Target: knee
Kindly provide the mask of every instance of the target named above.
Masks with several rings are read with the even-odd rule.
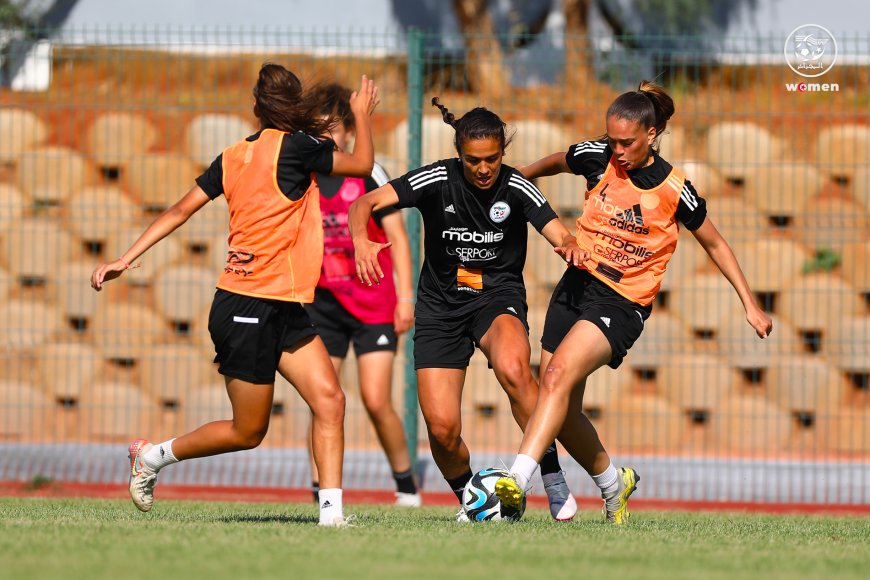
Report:
[[[262,442],[265,437],[268,430],[268,421],[265,424],[245,429],[237,432],[237,445],[240,450],[248,450],[258,447]]]
[[[327,383],[318,390],[318,394],[311,406],[311,410],[314,416],[321,420],[332,422],[342,422],[344,419],[346,403],[345,394],[337,383]]]
[[[372,421],[379,421],[384,419],[394,412],[392,404],[388,397],[381,397],[377,398],[364,398],[364,403],[367,413]]]
[[[449,421],[439,418],[427,422],[427,426],[430,442],[446,450],[459,449],[461,426],[457,422]]]
[[[531,372],[529,364],[518,357],[512,357],[507,360],[500,361],[494,369],[496,373],[502,380],[503,386],[511,398],[520,398],[529,391],[529,385],[533,383]],[[530,394],[534,393],[533,389]]]
[[[565,394],[569,393],[571,385],[566,383],[566,379],[567,369],[560,362],[551,362],[543,373],[541,377],[539,388],[540,392],[540,396],[544,397]]]

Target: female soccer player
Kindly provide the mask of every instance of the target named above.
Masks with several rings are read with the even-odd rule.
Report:
[[[772,331],[772,321],[757,304],[732,250],[707,216],[705,200],[699,196],[684,174],[657,155],[657,143],[675,109],[672,98],[660,87],[644,80],[637,91],[623,93],[611,104],[606,114],[606,136],[600,140],[577,143],[566,152],[554,153],[522,169],[527,178],[569,172],[586,177],[588,186],[582,215],[577,221],[577,243],[589,252],[581,267],[568,269],[554,291],[545,320],[541,366],[543,372],[537,405],[526,429],[519,453],[510,471],[513,476],[500,479],[495,491],[506,505],[519,506],[529,480],[550,441],[567,428],[580,424],[586,442],[574,457],[601,487],[606,520],[621,525],[631,516],[626,505],[640,478],[632,468],[615,469],[589,420],[581,412],[587,376],[606,363],[616,369],[642,331],[668,263],[676,247],[679,223],[689,229],[736,291],[745,309],[747,321],[763,339]]]
[[[370,239],[367,225],[372,213],[394,205],[419,208],[425,225],[424,262],[419,282],[415,318],[416,329],[414,351],[420,405],[427,427],[433,457],[445,479],[461,502],[462,492],[471,475],[469,450],[461,438],[461,398],[466,369],[476,345],[485,354],[510,401],[512,412],[519,426],[524,428],[537,398],[537,385],[530,371],[526,297],[522,272],[526,257],[527,223],[531,223],[567,262],[579,264],[585,255],[538,189],[514,169],[501,163],[509,141],[503,120],[486,108],[475,108],[457,120],[435,97],[432,103],[441,110],[444,121],[454,127],[458,159],[448,159],[417,169],[361,197],[351,206],[349,224],[354,245],[358,278],[365,284],[380,283],[385,277],[378,255],[391,244]],[[577,509],[561,471],[552,439],[542,461],[542,477],[550,504],[551,515],[558,520],[571,520]],[[467,521],[461,509],[457,519]]]
[[[151,510],[157,473],[165,466],[182,460],[254,448],[260,444],[268,429],[276,369],[296,388],[314,413],[314,454],[324,486],[320,493],[320,525],[346,526],[342,505],[343,426],[345,399],[327,352],[300,303],[312,302],[323,256],[323,235],[317,183],[312,177],[313,172],[367,176],[372,170],[374,157],[369,118],[378,102],[377,89],[364,75],[360,89],[350,99],[358,134],[353,154],[334,151],[333,141],[311,137],[324,134],[332,122],[319,117],[316,102],[306,95],[298,78],[284,67],[267,63],[261,69],[253,92],[260,131],[223,151],[183,198],[159,216],[119,259],[96,267],[91,280],[94,290],[123,273],[147,250],[184,223],[209,201],[224,193],[229,206],[229,250],[225,269],[219,280],[208,324],[233,410],[233,419],[211,422],[187,434],[156,445],[139,438],[130,445],[131,474],[129,488],[134,504],[142,511]]]
[[[391,242],[391,251],[380,254],[380,263],[386,277],[380,286],[361,285],[356,277],[352,242],[347,227],[349,205],[365,193],[385,184],[388,179],[384,169],[375,164],[373,173],[365,178],[317,175],[325,243],[323,264],[313,303],[305,306],[338,374],[352,340],[357,358],[360,394],[388,460],[397,486],[396,506],[420,507],[421,499],[414,480],[402,422],[391,402],[392,371],[399,336],[413,325],[413,296],[410,248],[401,212],[392,207],[376,213],[367,226],[372,239]],[[350,106],[351,90],[336,84],[321,86],[315,97],[321,104],[321,114],[336,121],[328,133],[339,150],[344,150],[355,133],[354,119]],[[316,500],[319,487],[316,465],[312,462],[312,484]],[[394,267],[398,285],[399,299],[393,277]]]

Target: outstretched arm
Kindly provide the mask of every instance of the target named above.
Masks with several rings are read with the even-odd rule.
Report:
[[[350,106],[355,119],[356,135],[353,152],[349,154],[341,151],[334,151],[333,156],[333,167],[332,174],[360,177],[366,177],[371,174],[374,163],[374,148],[371,127],[371,116],[380,100],[378,94],[378,87],[363,74],[360,89],[352,94],[350,98]]]
[[[377,259],[378,252],[391,246],[390,242],[383,244],[371,241],[367,234],[367,224],[373,212],[397,204],[399,200],[398,195],[392,185],[388,183],[362,196],[350,205],[348,216],[348,225],[354,246],[357,274],[361,282],[368,285],[375,283],[379,284],[384,275]]]
[[[411,252],[408,236],[401,211],[397,211],[381,218],[381,224],[390,244],[396,278],[397,304],[394,319],[394,324],[397,335],[410,329],[414,320],[414,313]]]
[[[713,224],[708,217],[697,230],[692,232],[695,237],[723,274],[735,289],[745,309],[747,321],[755,330],[759,338],[766,338],[772,330],[772,320],[758,305],[733,252],[723,237]]]
[[[575,236],[571,234],[558,218],[554,218],[541,230],[541,234],[553,245],[554,251],[560,255],[567,263],[577,267],[582,267],[583,263],[589,256],[589,252],[579,247]]]
[[[525,166],[517,166],[516,169],[520,171],[526,178],[531,179],[539,177],[550,176],[562,173],[572,173],[566,162],[566,151],[554,153],[530,164]]]
[[[129,249],[113,262],[99,265],[92,274],[91,285],[95,290],[100,291],[103,283],[117,278],[125,270],[138,258],[154,245],[187,221],[192,215],[211,200],[208,196],[197,184],[183,198],[159,215]]]

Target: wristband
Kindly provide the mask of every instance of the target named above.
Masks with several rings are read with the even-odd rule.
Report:
[[[125,269],[131,269],[131,265],[124,260],[123,257],[119,257],[118,260],[119,262],[120,260],[125,267]]]

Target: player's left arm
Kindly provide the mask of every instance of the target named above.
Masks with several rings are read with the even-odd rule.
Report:
[[[579,247],[576,238],[564,225],[558,217],[553,219],[542,228],[541,233],[551,244],[554,248],[554,251],[562,257],[567,263],[572,264],[576,267],[581,267],[585,260],[589,258],[589,252]]]
[[[707,216],[700,226],[692,232],[695,237],[722,273],[735,289],[745,309],[747,321],[755,330],[759,338],[766,338],[772,330],[772,320],[761,308],[756,301],[747,281],[732,250],[724,238]]]
[[[410,329],[414,321],[414,307],[411,252],[409,240],[401,211],[395,211],[381,218],[381,225],[389,242],[396,279],[397,304],[394,319],[395,333],[400,334]]]

